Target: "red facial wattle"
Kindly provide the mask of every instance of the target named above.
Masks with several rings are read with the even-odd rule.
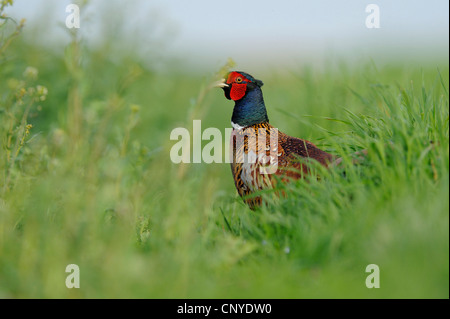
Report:
[[[247,84],[245,83],[237,84],[239,83],[233,83],[230,91],[230,95],[231,99],[235,101],[239,100],[244,97],[246,92],[247,86]]]
[[[231,72],[228,77],[227,82],[231,87],[230,94],[230,98],[235,101],[242,99],[245,95],[246,94],[247,84],[249,81],[247,78],[238,72]]]

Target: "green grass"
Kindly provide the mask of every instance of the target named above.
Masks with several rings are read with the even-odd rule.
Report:
[[[304,138],[345,159],[342,168],[326,171],[317,166],[320,181],[314,178],[283,186],[288,197],[269,201],[268,205],[255,212],[248,209],[237,195],[228,164],[173,164],[170,160],[170,131],[176,127],[190,127],[193,119],[202,119],[202,127],[228,128],[233,106],[219,89],[205,90],[213,75],[182,71],[155,72],[131,57],[112,56],[106,52],[89,50],[76,41],[61,54],[57,52],[50,55],[43,48],[18,38],[0,58],[0,136],[2,143],[0,162],[0,297],[7,298],[396,298],[449,298],[449,139],[448,62],[410,65],[399,63],[378,67],[372,62],[350,66],[332,62],[322,70],[303,68],[273,71],[243,70],[265,81],[264,92],[271,123],[287,134]],[[81,289],[67,289],[65,269],[68,264],[80,265]],[[380,289],[368,289],[365,285],[367,264],[377,264],[380,268]],[[349,154],[361,149],[368,149],[367,159],[360,165],[352,165]],[[38,78],[23,73],[28,65],[39,69]],[[40,100],[44,93],[39,85],[49,89],[45,101]]]

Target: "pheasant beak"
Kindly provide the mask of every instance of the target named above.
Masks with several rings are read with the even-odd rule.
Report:
[[[222,79],[218,81],[213,83],[213,86],[216,87],[222,88],[229,87],[229,85],[227,84],[225,79]]]

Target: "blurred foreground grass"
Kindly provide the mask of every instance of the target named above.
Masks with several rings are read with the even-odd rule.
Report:
[[[336,298],[449,297],[449,192],[448,63],[444,62],[420,66],[388,65],[379,69],[372,63],[351,66],[332,62],[321,71],[308,68],[276,71],[258,75],[258,70],[244,70],[265,81],[264,92],[271,122],[284,132],[310,140],[350,162],[347,154],[363,148],[370,150],[367,161],[361,166],[344,165],[344,169],[320,172],[321,180],[302,181],[285,187],[289,197],[275,201],[253,213],[237,198],[228,164],[188,164],[181,167],[170,162],[170,131],[176,127],[190,127],[192,119],[202,119],[202,127],[229,128],[232,106],[220,90],[207,91],[208,77],[183,71],[155,72],[128,56],[110,58],[108,52],[84,48],[75,36],[64,54],[53,54],[38,46],[17,39],[0,57],[0,135],[2,143],[0,161],[0,298],[304,298],[327,297]],[[378,264],[381,275],[381,289],[368,289],[365,285],[367,264]],[[67,264],[78,264],[81,271],[81,289],[66,289]],[[15,31],[11,22],[9,29],[0,29],[5,39]]]

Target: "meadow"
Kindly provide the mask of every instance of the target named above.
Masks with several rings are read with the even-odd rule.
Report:
[[[212,70],[208,73],[179,68],[162,71],[143,63],[131,53],[112,52],[107,47],[89,48],[74,33],[72,42],[64,48],[50,50],[21,36],[21,23],[2,18],[0,27],[0,298],[449,298],[449,146],[448,61],[394,62],[379,66],[371,61],[346,62],[331,60],[319,68],[305,65],[273,71],[243,70],[264,81],[263,91],[271,123],[287,134],[310,140],[323,149],[344,158],[342,166],[331,170],[316,167],[311,178],[280,186],[288,196],[274,200],[268,191],[268,204],[252,212],[237,195],[228,163],[175,164],[170,161],[170,132],[177,127],[191,128],[193,119],[202,119],[202,128],[217,127],[223,132],[229,126],[233,104],[224,98],[222,90],[208,88],[219,70]],[[68,264],[77,264],[80,269],[80,289],[68,289],[65,284]],[[365,284],[368,264],[377,264],[380,270],[380,288],[368,289]],[[368,149],[367,159],[354,166],[350,154],[363,149]],[[234,68],[230,60],[224,69]]]

